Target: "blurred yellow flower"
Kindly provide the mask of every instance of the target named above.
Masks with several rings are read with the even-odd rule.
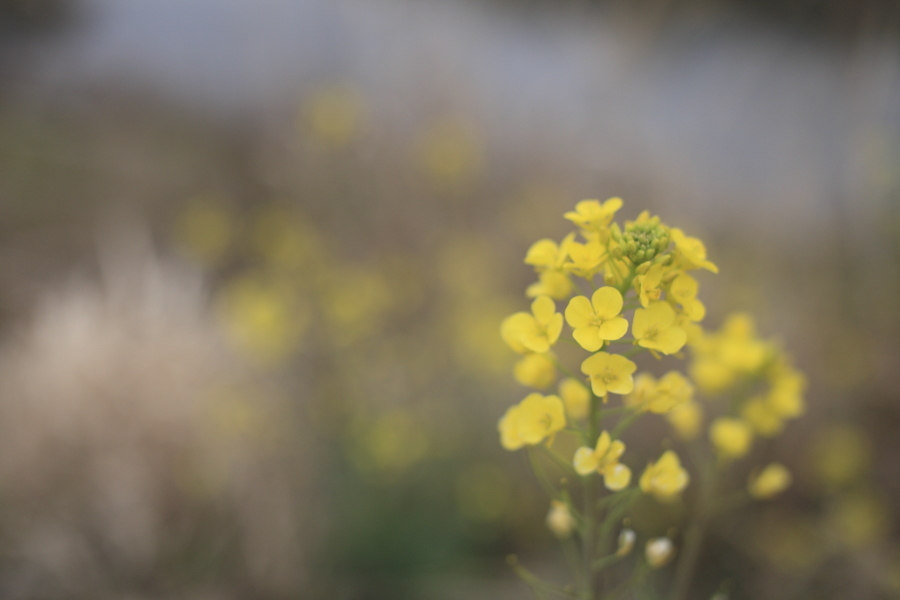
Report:
[[[573,336],[578,343],[586,350],[594,352],[600,349],[606,340],[617,340],[624,336],[627,331],[628,323],[626,319],[620,316],[623,305],[623,299],[621,294],[617,289],[607,286],[599,289],[594,292],[590,301],[584,296],[577,296],[571,299],[565,311],[566,322],[574,329]]]
[[[565,427],[566,423],[563,403],[559,397],[555,395],[544,396],[538,393],[531,393],[517,405],[509,408],[499,422],[498,427],[501,437],[501,445],[508,450],[516,450],[526,445],[535,445],[540,443]]]
[[[661,502],[673,502],[688,484],[691,478],[682,466],[677,454],[671,450],[666,450],[655,463],[650,463],[644,471],[640,481],[641,491],[652,496]]]
[[[732,459],[742,457],[749,451],[753,438],[752,430],[745,422],[739,419],[726,417],[720,417],[711,423],[710,432],[710,438],[713,445],[721,456]]]
[[[779,463],[771,463],[760,472],[751,475],[748,484],[748,491],[753,498],[760,499],[769,499],[782,492],[790,486],[792,479],[790,472],[784,466]]]
[[[514,374],[515,378],[520,384],[542,390],[551,387],[556,380],[557,376],[557,370],[552,360],[544,354],[531,353],[526,355],[514,365]]]
[[[632,375],[637,368],[635,363],[621,355],[598,352],[583,361],[581,367],[582,372],[590,377],[592,392],[599,397],[605,397],[610,392],[623,395],[631,392],[633,388],[633,380]]]
[[[669,371],[657,382],[653,376],[647,373],[641,373],[635,379],[635,386],[633,391],[625,400],[626,405],[638,407],[642,410],[659,414],[664,414],[669,412],[680,405],[688,402],[692,399],[694,390],[690,382],[680,373],[676,371]]]
[[[666,271],[665,267],[658,264],[654,264],[647,270],[645,274],[636,276],[634,280],[635,289],[637,290],[641,304],[644,308],[648,308],[650,301],[655,301],[660,299],[662,291],[661,287],[662,279]],[[644,263],[645,265],[651,263]]]
[[[559,385],[559,394],[565,406],[567,413],[571,419],[579,420],[584,418],[588,415],[590,404],[591,393],[584,382],[571,378],[566,378],[561,381]]]
[[[622,490],[629,484],[631,477],[631,472],[628,467],[619,463],[619,459],[625,450],[625,444],[619,440],[612,441],[608,432],[604,430],[600,435],[594,449],[584,446],[577,449],[573,458],[574,469],[581,475],[586,476],[598,471],[603,476],[605,486],[612,491]]]
[[[642,491],[655,497],[659,502],[670,502],[675,500],[688,484],[690,480],[689,474],[682,467],[678,456],[673,450],[667,450],[661,456],[656,463],[649,464],[641,476],[639,484]]]
[[[598,241],[592,240],[584,244],[572,241],[567,246],[567,252],[569,260],[564,266],[565,270],[575,275],[586,279],[590,279],[602,270],[606,259],[606,247]]]
[[[702,241],[697,238],[686,236],[681,229],[675,228],[670,228],[670,234],[671,238],[675,245],[676,253],[676,263],[678,267],[688,270],[701,268],[718,274],[718,267],[707,259],[707,254],[706,249]]]
[[[687,337],[685,331],[676,325],[676,313],[668,303],[661,301],[650,302],[649,308],[643,309],[636,309],[632,325],[632,332],[638,344],[642,347],[668,354],[673,354],[679,351],[685,344]]]
[[[501,326],[501,334],[513,350],[519,352],[526,351],[545,353],[557,341],[562,330],[563,322],[563,315],[556,312],[556,308],[552,299],[546,296],[539,296],[532,304],[532,314],[522,312],[512,315],[505,320]]]
[[[666,418],[675,430],[678,436],[684,440],[692,440],[698,435],[703,418],[703,413],[702,409],[698,403],[693,401],[688,401],[674,407],[671,411],[666,414]]]
[[[608,227],[614,217],[616,212],[622,207],[623,203],[620,198],[611,198],[602,203],[598,200],[594,199],[590,200],[583,200],[577,203],[574,211],[566,212],[564,217],[581,228],[587,230],[599,230]]]

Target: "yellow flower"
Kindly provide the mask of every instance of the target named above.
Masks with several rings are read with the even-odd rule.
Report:
[[[604,352],[599,352],[584,360],[581,366],[582,372],[589,376],[593,393],[599,397],[604,397],[609,392],[625,395],[631,392],[634,384],[632,376],[637,367],[634,362],[620,355],[614,355]]]
[[[655,569],[661,568],[671,561],[675,554],[674,546],[671,540],[667,537],[662,537],[649,540],[646,545],[645,550],[645,554],[648,564]]]
[[[514,374],[515,378],[520,384],[538,389],[545,389],[551,386],[555,381],[557,377],[557,373],[556,368],[552,360],[545,354],[530,353],[526,355],[514,365]]]
[[[568,415],[573,419],[582,419],[588,416],[591,394],[584,383],[573,378],[566,378],[559,383],[559,394],[563,401]]]
[[[555,500],[552,500],[550,509],[546,518],[546,522],[549,529],[559,538],[566,538],[570,536],[575,526],[575,521],[567,503]]]
[[[568,254],[568,248],[574,238],[574,234],[570,234],[559,244],[550,239],[542,239],[532,245],[526,254],[525,263],[534,266],[539,274],[539,281],[531,285],[526,291],[527,297],[536,297],[545,295],[558,300],[568,298],[574,290],[573,285],[567,274],[562,269]]]
[[[775,436],[781,432],[784,426],[783,418],[775,411],[771,407],[764,397],[757,396],[746,401],[741,409],[741,417],[752,429],[755,433],[765,437]]]
[[[646,411],[646,407],[653,401],[657,383],[656,378],[649,373],[643,372],[634,377],[634,383],[632,391],[625,397],[624,402],[625,406],[638,407]]]
[[[742,457],[749,451],[753,438],[753,433],[750,427],[742,420],[728,417],[722,417],[715,420],[710,427],[710,439],[721,456],[734,459]]]
[[[702,409],[698,403],[693,401],[688,401],[677,406],[667,413],[666,417],[680,438],[684,440],[690,440],[695,438],[699,432],[700,427],[703,417]]]
[[[677,228],[671,228],[670,233],[671,239],[675,244],[676,260],[679,266],[687,270],[702,268],[710,271],[714,273],[718,273],[718,267],[706,259],[706,249],[702,241],[696,238],[686,236],[683,231]]]
[[[599,350],[603,345],[605,340],[617,340],[624,336],[627,330],[628,324],[627,320],[619,316],[624,302],[621,293],[613,287],[606,286],[601,288],[594,292],[590,301],[584,296],[577,296],[570,301],[565,311],[565,317],[568,324],[574,328],[573,337],[584,349],[593,352]]]
[[[560,398],[555,395],[544,396],[538,393],[531,393],[517,405],[509,408],[499,422],[498,427],[501,437],[501,445],[508,450],[516,450],[526,445],[536,445],[565,427],[566,423],[563,404]]]
[[[595,239],[584,244],[572,241],[567,245],[568,256],[570,261],[564,265],[564,269],[569,272],[589,280],[603,268],[606,257],[606,250],[605,246]]]
[[[566,259],[568,245],[574,238],[574,234],[569,234],[559,245],[551,239],[543,239],[536,242],[530,247],[526,254],[524,262],[539,269],[561,269]]]
[[[697,281],[691,276],[686,273],[682,273],[673,280],[669,288],[668,297],[675,301],[680,305],[690,321],[700,322],[705,317],[706,309],[702,302],[696,298],[699,287]]]
[[[547,352],[558,339],[562,329],[563,319],[561,314],[557,313],[553,300],[546,296],[539,296],[532,304],[532,314],[521,312],[510,316],[501,324],[501,335],[514,351],[522,353],[529,351],[539,353]]]
[[[608,432],[603,431],[599,437],[594,449],[584,446],[577,449],[574,455],[573,462],[575,470],[582,476],[586,476],[596,472],[600,473],[604,479],[604,484],[610,491],[617,491],[626,488],[631,478],[631,472],[628,467],[619,463],[619,459],[625,450],[625,444],[619,440],[612,441]]]
[[[657,462],[649,464],[642,475],[639,484],[641,489],[644,493],[651,494],[660,502],[669,502],[674,501],[688,484],[690,479],[688,474],[681,465],[678,456],[674,451],[669,450],[664,452]]]
[[[803,395],[806,385],[805,377],[798,372],[788,369],[776,374],[772,382],[772,388],[767,396],[766,401],[771,410],[783,418],[794,418],[802,415],[805,410]]]
[[[748,483],[748,491],[753,498],[760,499],[769,499],[782,492],[790,486],[792,479],[790,472],[782,465],[778,463],[771,463],[760,472],[751,476]]]
[[[575,211],[571,211],[564,214],[564,217],[583,229],[594,230],[599,230],[608,226],[614,217],[616,212],[622,207],[623,203],[621,199],[616,197],[607,200],[601,204],[598,200],[582,200],[576,204]]]
[[[539,273],[538,281],[530,285],[526,290],[526,296],[531,297],[548,296],[557,300],[563,300],[571,296],[575,288],[568,276],[561,271],[547,270]]]
[[[650,267],[645,274],[635,277],[634,282],[635,288],[638,293],[641,304],[644,308],[648,307],[651,301],[659,300],[662,292],[661,285],[663,277],[665,274],[665,268],[661,265],[655,264]]]
[[[632,332],[639,346],[667,354],[673,354],[679,351],[684,345],[687,337],[685,331],[676,325],[676,314],[668,303],[660,301],[650,303],[649,307],[645,309],[636,309],[632,325]]]

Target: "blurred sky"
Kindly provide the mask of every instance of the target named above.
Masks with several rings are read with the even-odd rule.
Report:
[[[893,158],[900,147],[900,55],[895,41],[861,42],[840,49],[725,14],[683,14],[653,33],[600,11],[521,12],[491,4],[452,1],[370,0],[86,0],[76,5],[74,22],[65,34],[17,49],[19,95],[65,99],[70,89],[112,81],[163,95],[210,113],[227,115],[284,107],[296,101],[298,90],[321,81],[350,80],[362,86],[378,118],[402,130],[434,108],[467,113],[485,130],[490,141],[512,151],[537,147],[579,170],[661,173],[688,218],[719,222],[747,219],[766,234],[791,236],[797,226],[812,234],[845,217],[847,201],[857,214],[872,203],[857,200],[883,195],[871,186],[892,186]]]

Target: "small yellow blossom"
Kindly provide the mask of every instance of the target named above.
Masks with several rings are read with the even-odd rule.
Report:
[[[515,378],[520,384],[542,390],[551,387],[556,380],[557,376],[557,371],[554,362],[545,354],[530,353],[526,355],[514,365],[514,374]]]
[[[650,303],[649,307],[645,309],[636,309],[632,325],[632,332],[639,346],[667,354],[673,354],[679,351],[685,344],[687,337],[685,331],[676,325],[676,313],[668,303],[660,301]]]
[[[721,456],[733,459],[742,457],[749,451],[753,438],[753,431],[743,420],[732,418],[722,417],[715,420],[710,427],[710,440]]]
[[[561,270],[567,255],[567,249],[575,234],[569,234],[559,245],[553,239],[543,239],[536,242],[530,247],[526,254],[524,262],[539,269],[554,269]]]
[[[592,392],[599,397],[604,397],[610,392],[623,395],[631,392],[634,384],[632,376],[637,367],[634,362],[620,355],[603,352],[597,352],[583,361],[581,367],[582,372],[590,377]]]
[[[575,521],[567,503],[555,500],[552,500],[550,509],[547,515],[546,520],[547,525],[553,534],[562,539],[567,538],[571,535],[575,525]]]
[[[692,401],[688,401],[677,406],[666,414],[666,418],[675,430],[678,436],[684,440],[692,440],[698,435],[703,417],[703,413],[699,403]]]
[[[674,451],[666,450],[656,463],[649,464],[642,475],[639,483],[641,490],[645,493],[653,495],[659,502],[670,502],[675,500],[688,484],[690,479],[689,474],[683,468],[677,455]]]
[[[662,567],[669,563],[675,555],[675,551],[673,543],[668,537],[661,537],[649,540],[646,545],[645,550],[645,555],[648,563],[652,568],[657,569]]]
[[[670,228],[670,234],[671,238],[675,245],[677,261],[679,266],[687,270],[691,270],[700,268],[708,270],[714,273],[718,273],[718,266],[707,260],[706,253],[706,249],[702,241],[697,238],[686,236],[681,229],[675,228]]]
[[[626,556],[631,553],[637,538],[635,531],[629,528],[623,528],[618,537],[616,556]]]
[[[562,270],[568,254],[568,248],[574,238],[574,234],[570,234],[559,244],[550,239],[542,239],[532,245],[526,254],[525,263],[534,266],[539,276],[539,281],[531,285],[526,291],[527,297],[536,297],[545,295],[557,300],[567,299],[574,292],[574,287],[567,273]]]
[[[508,450],[516,450],[526,445],[535,445],[540,443],[565,427],[566,423],[563,404],[560,398],[555,395],[544,396],[538,393],[531,393],[517,405],[510,407],[498,423],[502,446]]]
[[[565,270],[575,275],[586,279],[590,279],[595,275],[600,272],[604,265],[606,258],[606,250],[605,246],[595,239],[583,244],[578,242],[570,242],[567,247],[569,262],[564,265]]]
[[[564,214],[564,217],[581,228],[587,230],[600,230],[609,226],[617,211],[622,207],[623,203],[620,198],[610,198],[601,204],[598,200],[582,200],[576,204],[575,211],[571,211]]]
[[[662,280],[666,270],[664,266],[657,264],[653,264],[645,274],[636,276],[634,280],[635,289],[637,290],[641,304],[644,308],[648,308],[650,301],[655,301],[660,299],[662,291],[661,286]]]
[[[595,291],[590,301],[584,296],[577,296],[570,301],[565,311],[565,318],[569,325],[573,327],[573,338],[586,350],[594,352],[600,349],[606,341],[619,339],[625,335],[628,327],[628,321],[620,315],[623,305],[623,299],[621,293],[613,287],[606,286]]]
[[[790,486],[792,478],[790,472],[782,465],[778,463],[771,463],[760,472],[752,475],[748,483],[748,491],[753,498],[760,499],[769,499],[782,492]]]
[[[549,270],[539,272],[538,281],[530,285],[526,290],[526,296],[531,297],[548,296],[557,300],[563,300],[571,296],[575,289],[573,283],[566,274],[560,271]]]
[[[619,463],[619,459],[625,450],[625,444],[619,440],[612,441],[608,432],[603,431],[599,437],[595,449],[585,446],[576,449],[573,460],[575,471],[584,476],[597,472],[603,476],[605,486],[612,491],[622,490],[629,484],[631,477],[631,472],[628,467]]]
[[[697,281],[687,273],[682,273],[673,280],[669,288],[669,297],[680,305],[690,321],[700,322],[705,317],[706,311],[705,307],[701,301],[696,298],[699,288]]]
[[[569,417],[576,420],[586,418],[589,411],[591,394],[584,383],[573,378],[566,378],[559,383],[559,394],[563,401]]]
[[[780,433],[784,427],[784,420],[777,412],[773,410],[765,397],[757,396],[745,402],[741,409],[741,417],[752,429],[757,434],[766,437],[771,437]]]
[[[531,314],[521,312],[510,316],[501,324],[501,335],[514,351],[520,352],[527,351],[545,354],[558,339],[563,325],[563,315],[557,312],[553,300],[546,296],[540,296],[533,301]]]

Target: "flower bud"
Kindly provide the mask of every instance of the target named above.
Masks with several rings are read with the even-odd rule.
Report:
[[[570,536],[575,524],[574,519],[567,504],[559,501],[553,500],[549,511],[546,520],[548,528],[559,538],[566,538]]]
[[[616,553],[619,556],[627,556],[632,550],[636,541],[636,535],[635,531],[629,528],[625,528],[620,533],[618,540],[618,547]]]
[[[661,537],[649,540],[645,548],[645,553],[648,564],[655,569],[661,568],[665,565],[674,557],[675,551],[673,543],[668,537]]]

